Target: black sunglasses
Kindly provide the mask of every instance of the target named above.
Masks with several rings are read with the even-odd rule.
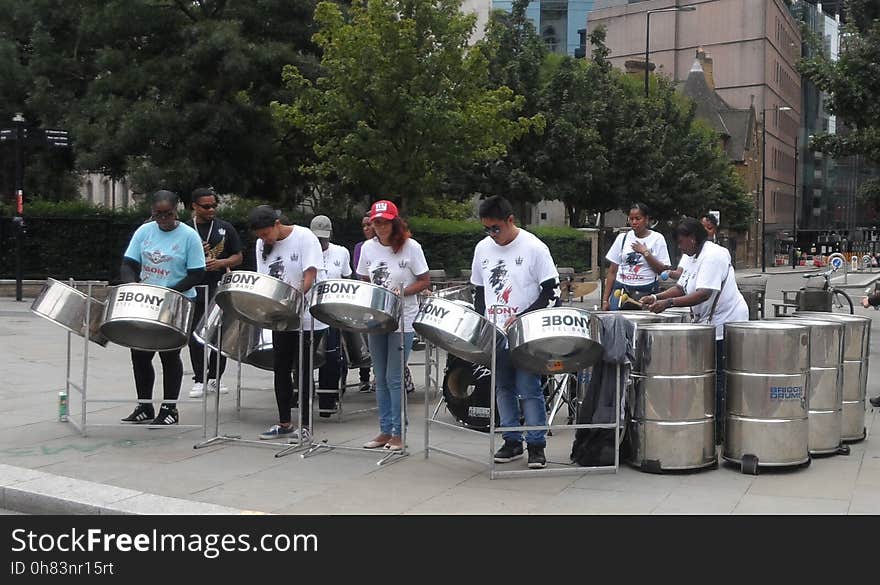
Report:
[[[161,219],[170,218],[174,216],[176,212],[173,208],[172,210],[160,211],[152,211],[152,215],[154,218]]]
[[[494,225],[490,226],[484,226],[484,232],[487,234],[491,235],[495,235],[499,234],[502,229],[503,228],[499,225]]]
[[[196,203],[196,205],[197,205],[203,209],[214,209],[218,207],[218,204],[215,203],[211,204],[204,204]]]

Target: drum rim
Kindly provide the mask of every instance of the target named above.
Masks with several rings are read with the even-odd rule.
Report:
[[[143,351],[169,351],[182,348],[186,345],[190,335],[185,331],[171,325],[153,320],[139,317],[133,318],[129,316],[124,318],[119,318],[106,320],[102,322],[100,328],[101,332],[107,339],[120,346]],[[183,343],[179,346],[161,349],[141,347],[137,347],[130,345],[120,343],[104,333],[104,328],[107,324],[112,326],[123,322],[132,322],[145,323],[156,326],[160,329],[164,329],[172,331],[180,335],[183,339]]]
[[[31,312],[35,315],[40,317],[54,324],[59,326],[80,337],[85,338],[83,331],[79,331],[38,311],[31,309]],[[89,340],[94,342],[102,347],[106,347],[110,340],[100,331],[100,324],[98,333],[102,336],[100,337],[93,335],[89,335]]]
[[[145,283],[123,283],[118,285],[108,286],[107,289],[114,289],[114,292],[124,287],[144,287],[158,290],[164,293],[173,293],[173,296],[181,297],[189,302],[193,302],[193,299],[180,292],[168,287]],[[112,298],[115,302],[115,295],[108,295],[107,303],[109,303]]]

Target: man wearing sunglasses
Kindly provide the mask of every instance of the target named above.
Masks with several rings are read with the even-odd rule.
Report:
[[[232,224],[216,217],[216,211],[218,204],[218,196],[212,188],[204,187],[193,190],[191,207],[193,213],[191,224],[199,234],[205,254],[206,274],[204,282],[209,288],[209,302],[213,297],[223,274],[229,270],[241,264],[243,259],[240,237]],[[193,398],[201,397],[205,392],[204,346],[191,335],[189,342],[189,350],[193,371],[194,385],[188,395]],[[218,355],[212,351],[209,357],[209,366],[207,390],[211,392],[216,391],[216,379],[218,364]],[[201,320],[204,310],[204,288],[197,288],[197,297],[194,309],[194,326]],[[221,376],[225,370],[226,358],[219,356],[219,372]],[[227,386],[220,384],[220,393],[228,392]]]
[[[473,258],[471,282],[476,288],[474,299],[475,311],[485,315],[500,328],[506,329],[521,315],[534,310],[555,306],[560,294],[558,272],[547,246],[534,235],[515,226],[512,205],[502,197],[495,196],[482,201],[479,210],[479,216],[487,236],[477,244]],[[545,426],[547,417],[540,376],[515,368],[506,348],[498,353],[496,365],[496,401],[502,428],[520,426],[520,415],[524,417],[526,426]],[[528,431],[525,435],[528,451],[528,468],[538,469],[546,467],[545,446],[546,431]],[[503,432],[504,445],[493,455],[496,462],[505,463],[522,457],[524,453],[522,445],[523,433],[518,431]]]

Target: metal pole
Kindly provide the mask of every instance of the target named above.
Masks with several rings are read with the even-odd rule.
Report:
[[[798,137],[795,137],[795,162],[794,185],[793,210],[793,224],[792,231],[793,237],[792,266],[793,270],[798,264],[797,253],[797,215],[798,193],[797,179],[798,175]]]
[[[496,402],[496,379],[497,357],[497,327],[494,313],[492,316],[492,329],[493,333],[492,342],[490,389],[489,451],[490,466],[490,479],[494,479],[495,469],[494,452],[495,454],[495,437],[496,429],[495,424]],[[494,306],[488,310],[494,311]]]
[[[88,367],[89,345],[90,337],[92,285],[90,281],[87,285],[87,293],[84,330],[84,342],[82,388],[81,436],[87,436],[86,420],[87,402],[87,387]]]
[[[405,283],[401,281],[399,286],[401,302],[400,321],[400,354],[401,372],[400,381],[401,403],[401,431],[402,453],[406,453],[407,449],[407,444],[406,440],[407,434],[407,397],[405,380],[406,366],[405,334],[404,330],[405,302]]]
[[[647,11],[646,16],[646,34],[645,57],[644,87],[645,98],[649,97],[649,50],[650,28],[650,21],[651,11]]]
[[[202,397],[203,409],[203,438],[207,438],[207,397],[208,391],[207,378],[207,374],[209,370],[209,362],[208,355],[210,338],[208,332],[208,285],[200,285],[198,288],[202,289],[204,293],[203,306],[203,314],[205,322],[205,330],[202,336],[203,342],[203,357],[202,361],[203,369],[202,383],[203,389]],[[222,311],[221,313],[221,322],[222,320]]]
[[[766,109],[762,109],[762,171],[761,194],[761,210],[760,214],[761,232],[760,244],[761,262],[761,267],[762,273],[766,272],[766,253],[765,248],[766,228],[766,154]],[[756,253],[759,248],[756,242]]]
[[[429,403],[431,384],[431,370],[432,366],[431,347],[431,342],[426,339],[425,348],[425,385],[424,408],[424,457],[426,460],[429,456],[429,440],[430,418]]]

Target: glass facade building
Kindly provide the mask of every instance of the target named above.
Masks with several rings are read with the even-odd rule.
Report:
[[[575,51],[580,45],[580,37],[577,31],[586,28],[587,16],[588,12],[593,9],[594,0],[536,0],[529,3],[526,13],[527,17],[532,21],[548,48],[553,52],[563,54],[574,55]],[[511,11],[512,0],[493,0],[493,9]]]

